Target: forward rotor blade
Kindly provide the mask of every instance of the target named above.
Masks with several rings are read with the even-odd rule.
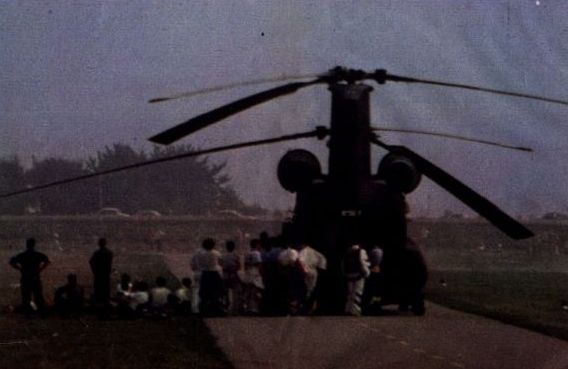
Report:
[[[221,120],[254,106],[278,97],[296,92],[298,89],[325,82],[326,78],[322,77],[311,81],[290,83],[280,86],[243,98],[198,116],[149,138],[151,142],[167,145],[172,143],[186,136]]]
[[[370,141],[389,151],[395,151],[410,158],[418,167],[421,172],[479,214],[485,218],[491,223],[510,237],[517,240],[528,238],[534,236],[533,232],[528,229],[498,208],[498,207],[466,185],[434,164],[413,151],[403,146],[388,145],[374,137]]]
[[[124,166],[71,178],[60,180],[37,186],[2,194],[0,194],[0,199],[14,196],[39,190],[57,186],[96,177],[143,167],[160,163],[172,161],[190,157],[227,151],[242,148],[281,142],[305,138],[315,137],[322,138],[328,133],[326,127],[318,127],[316,130],[307,132],[260,140],[251,141],[206,149],[147,161],[140,162]]]
[[[384,83],[385,80],[396,82],[417,83],[439,86],[457,88],[478,91],[492,93],[502,95],[526,98],[535,100],[564,105],[568,105],[568,101],[527,94],[494,89],[470,85],[453,83],[415,78],[388,74],[385,70],[377,70],[374,74],[374,79],[379,83]]]
[[[383,128],[379,127],[372,127],[372,130],[376,131],[391,132],[405,133],[425,135],[435,136],[453,139],[469,142],[477,143],[499,147],[509,149],[527,152],[533,152],[532,148],[518,146],[514,146],[495,142],[491,141],[471,138],[462,136],[443,133],[426,131],[406,129]]]
[[[151,99],[147,102],[151,103],[155,103],[168,101],[182,98],[186,98],[214,92],[219,91],[231,89],[239,87],[278,82],[311,78],[319,77],[317,74],[310,74],[308,75],[303,75],[285,76],[252,80],[243,82],[239,82],[235,83],[212,87],[194,91],[181,93],[166,97],[160,97]]]

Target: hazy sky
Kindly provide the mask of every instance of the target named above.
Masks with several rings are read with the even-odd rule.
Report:
[[[51,155],[84,158],[117,141],[149,149],[146,139],[156,133],[202,112],[272,85],[241,88],[162,104],[147,104],[148,98],[253,79],[324,71],[336,65],[368,69],[385,68],[395,74],[472,84],[568,99],[568,2],[547,0],[346,1],[109,1],[0,0],[0,156],[18,155],[24,160]],[[430,87],[392,84],[375,88],[372,98],[372,120],[375,125],[438,131],[533,147],[536,153],[529,154],[440,139],[387,133],[383,137],[388,143],[408,145],[465,182],[514,215],[523,212],[568,211],[568,141],[568,107],[506,97]],[[328,124],[330,114],[329,91],[321,85],[249,110],[181,141],[204,148],[211,146],[308,130],[317,125]],[[278,160],[290,148],[305,147],[316,152],[324,164],[327,160],[325,146],[320,142],[305,141],[268,147],[248,149],[214,157],[226,161],[236,189],[246,201],[269,207],[291,207],[294,198],[281,189],[274,174]],[[409,197],[416,213],[439,212],[446,208],[463,211],[458,202],[428,181]],[[383,154],[377,150],[375,161]]]

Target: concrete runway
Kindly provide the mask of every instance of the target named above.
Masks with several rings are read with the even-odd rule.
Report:
[[[335,368],[358,369],[368,368],[411,369],[447,368],[546,369],[568,368],[568,342],[560,340],[485,318],[452,310],[429,303],[425,317],[404,316],[356,317],[303,317],[257,318],[240,317],[207,319],[207,323],[221,346],[237,369],[305,369]]]

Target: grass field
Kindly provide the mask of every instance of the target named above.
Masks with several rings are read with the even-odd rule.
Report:
[[[427,253],[431,269],[427,292],[427,298],[434,302],[456,309],[485,316],[559,338],[568,340],[568,311],[562,310],[562,300],[568,300],[568,257],[564,255],[547,255],[536,257],[515,251],[481,252],[472,250],[450,251],[437,251]]]
[[[100,320],[86,313],[82,319],[62,319],[56,316],[44,318],[26,318],[17,314],[1,314],[0,319],[0,347],[1,367],[17,369],[32,368],[136,368],[143,369],[166,368],[232,368],[231,364],[217,346],[214,339],[201,319],[195,318],[176,318],[160,320]],[[86,287],[86,294],[90,295],[91,277],[87,264],[90,253],[69,250],[63,251],[49,250],[49,254],[52,264],[43,275],[45,298],[52,297],[54,288],[64,283],[66,274],[73,272],[79,274],[79,282]],[[122,272],[127,272],[134,278],[152,282],[158,275],[167,277],[170,288],[176,288],[180,282],[171,272],[162,255],[154,253],[139,253],[117,252],[115,256],[114,285]],[[19,302],[18,274],[10,268],[0,268],[0,303],[4,306]],[[7,261],[13,252],[2,251],[0,259]]]
[[[518,244],[504,241],[489,228],[476,223],[473,230],[470,225],[428,225],[430,236],[426,243],[426,254],[431,273],[427,293],[428,299],[449,307],[486,316],[568,340],[568,313],[561,309],[561,300],[568,300],[568,251],[566,247],[538,247],[548,242],[546,238]],[[0,354],[2,367],[18,369],[23,368],[231,368],[230,364],[201,320],[180,318],[169,320],[100,321],[87,314],[82,320],[51,318],[44,319],[27,319],[16,314],[0,314]],[[53,262],[43,275],[45,296],[50,297],[56,287],[63,284],[68,273],[76,273],[89,295],[92,282],[87,260],[95,248],[95,235],[114,234],[109,243],[115,254],[114,285],[122,272],[129,273],[135,279],[141,279],[152,283],[157,276],[166,276],[170,288],[176,288],[179,282],[177,277],[188,274],[190,253],[200,237],[216,234],[226,237],[242,236],[246,238],[268,228],[267,224],[244,224],[239,226],[213,223],[197,227],[195,221],[169,220],[160,223],[160,228],[166,231],[165,246],[158,249],[144,242],[143,231],[147,225],[135,221],[102,223],[72,219],[59,220],[49,218],[34,222],[10,219],[0,222],[0,229],[6,230],[0,240],[0,261],[5,267],[0,269],[0,307],[19,302],[18,273],[7,266],[8,259],[23,248],[23,240],[30,235],[38,235],[39,250],[47,253]],[[62,248],[56,246],[52,238],[55,231],[59,233]],[[558,227],[548,231],[563,236],[564,228]],[[100,228],[96,233],[90,228],[95,225]],[[472,237],[462,236],[469,231]]]

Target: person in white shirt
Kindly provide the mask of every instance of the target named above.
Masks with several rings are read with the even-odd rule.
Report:
[[[250,251],[245,255],[244,262],[244,274],[243,278],[244,300],[244,307],[245,313],[254,315],[260,313],[260,305],[262,298],[262,293],[264,289],[264,286],[261,272],[262,258],[260,250],[260,240],[256,239],[250,240]]]
[[[318,275],[320,271],[325,271],[327,268],[327,261],[325,256],[305,243],[303,243],[300,247],[298,258],[304,272],[304,278],[306,289],[306,301],[303,308],[305,313],[309,314],[313,313],[317,306],[317,292],[316,288],[318,280]]]
[[[156,286],[150,290],[150,304],[154,312],[160,314],[165,314],[168,303],[169,297],[172,293],[170,289],[166,287],[167,283],[166,279],[163,277],[158,277],[156,280]]]
[[[222,268],[220,263],[221,255],[219,251],[215,250],[215,240],[208,238],[202,242],[202,250],[195,255],[194,260],[194,272],[198,272],[200,276],[199,289],[199,313],[206,316],[218,316],[224,314],[221,301],[223,294]]]
[[[284,282],[287,305],[287,314],[292,315],[296,315],[301,312],[301,309],[305,301],[306,295],[305,272],[302,264],[300,260],[298,251],[293,247],[294,245],[290,243],[287,248],[282,251],[278,258],[282,277]]]
[[[134,284],[133,292],[129,296],[129,306],[131,314],[138,315],[142,314],[147,308],[149,300],[148,283],[139,281]]]
[[[355,244],[348,248],[343,261],[343,270],[347,283],[347,296],[345,308],[345,313],[349,315],[360,316],[361,314],[361,303],[365,285],[365,280],[369,277],[370,272],[367,252],[357,244]]]

